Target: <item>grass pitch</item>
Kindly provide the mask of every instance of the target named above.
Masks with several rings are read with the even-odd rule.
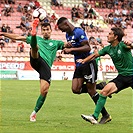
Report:
[[[93,113],[94,108],[94,104],[90,98],[87,94],[78,95],[74,95],[71,91],[71,81],[52,81],[50,89],[45,103],[42,108],[37,115],[37,122],[33,123],[29,121],[29,116],[34,108],[37,99],[39,95],[39,81],[29,81],[7,80],[1,81],[0,100],[0,120],[1,118],[0,125],[0,133],[133,133],[133,110],[132,103],[133,99],[132,96],[133,92],[130,88],[123,91],[117,94],[114,94],[112,99],[108,99],[106,105],[107,110],[111,115],[113,120],[107,124],[101,125],[92,125],[81,118],[80,114],[89,114]]]

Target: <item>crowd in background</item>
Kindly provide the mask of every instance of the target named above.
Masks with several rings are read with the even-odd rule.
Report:
[[[94,25],[93,20],[90,24],[89,22],[84,20],[92,20],[98,19],[99,16],[96,13],[96,9],[111,9],[109,14],[105,14],[104,19],[104,23],[108,24],[112,26],[118,26],[123,28],[124,29],[128,28],[128,26],[132,27],[133,29],[133,2],[129,2],[129,0],[111,0],[113,1],[107,0],[93,0],[94,6],[94,8],[92,8],[91,4],[88,3],[93,1],[91,0],[82,0],[82,7],[79,5],[74,5],[71,9],[70,14],[71,12],[71,19],[73,22],[77,22],[79,18],[83,21],[80,24],[81,27],[86,33],[91,32],[96,32],[94,33],[100,32],[104,32],[104,30],[99,22],[95,23]],[[36,0],[27,0],[26,4],[23,5],[22,3],[17,0],[1,0],[0,3],[4,5],[2,8],[0,16],[0,27],[2,32],[14,33],[14,29],[7,24],[1,22],[1,15],[5,16],[6,17],[11,17],[14,12],[18,12],[21,13],[20,24],[15,27],[18,28],[22,31],[21,35],[25,36],[29,36],[32,29],[31,30],[32,14],[33,10],[39,7],[40,7],[40,3]],[[56,22],[58,18],[55,13],[48,13],[46,19],[45,17],[44,22],[54,23],[54,29],[58,31],[58,28],[56,24]],[[51,5],[54,6],[59,7],[59,9],[64,6],[62,1],[60,0],[51,0]],[[0,46],[2,50],[3,48],[3,47],[9,43],[9,39],[1,37],[0,40]],[[99,35],[95,38],[101,44],[102,44],[102,40],[100,36]],[[18,44],[16,52],[24,52],[24,50],[20,50],[20,45]],[[14,6],[17,2],[18,5],[14,7]],[[59,60],[61,60],[61,58],[59,55]],[[13,41],[15,40],[10,40]]]

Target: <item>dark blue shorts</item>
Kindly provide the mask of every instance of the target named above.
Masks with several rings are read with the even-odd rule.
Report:
[[[89,62],[88,62],[78,67],[76,67],[74,74],[73,79],[76,78],[83,78],[86,83],[95,83],[97,79],[97,70],[98,72],[96,61],[94,60]]]

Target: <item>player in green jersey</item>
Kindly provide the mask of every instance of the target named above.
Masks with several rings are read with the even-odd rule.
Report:
[[[55,40],[53,40],[50,38],[52,30],[51,27],[52,26],[48,23],[43,23],[41,26],[41,30],[43,38],[38,36],[36,36],[37,32],[37,28],[39,24],[39,20],[37,19],[36,18],[33,22],[32,31],[32,36],[27,37],[14,34],[4,33],[0,33],[1,36],[3,36],[7,37],[11,39],[18,40],[26,42],[31,45],[30,56],[30,63],[33,68],[39,73],[40,79],[40,96],[39,96],[34,109],[30,116],[30,121],[35,122],[36,120],[36,114],[41,108],[44,103],[45,100],[50,86],[51,74],[51,67],[56,56],[56,51],[60,49],[63,49],[63,47],[68,46],[69,48],[69,43],[65,43],[61,41]]]
[[[93,115],[81,115],[84,120],[88,121],[93,124],[97,124],[99,122],[97,121],[101,110],[104,106],[106,102],[107,96],[108,96],[114,93],[117,93],[126,88],[131,87],[133,90],[133,60],[131,52],[131,49],[133,49],[133,43],[132,43],[129,41],[123,42],[122,39],[124,35],[124,33],[122,29],[117,27],[112,27],[107,37],[107,41],[111,44],[101,49],[103,50],[98,51],[84,59],[81,59],[77,60],[78,62],[83,63],[87,62],[100,56],[103,56],[107,54],[110,56],[118,72],[118,76],[114,79],[112,80],[101,90],[99,98],[94,112]]]

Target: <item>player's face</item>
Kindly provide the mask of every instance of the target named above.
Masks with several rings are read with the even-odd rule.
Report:
[[[112,30],[111,30],[108,35],[107,37],[107,41],[110,43],[112,43],[116,40],[116,36],[114,34]]]
[[[46,27],[43,26],[41,30],[42,34],[44,39],[49,39],[51,35],[52,30],[51,30],[50,26],[46,26]]]
[[[66,23],[62,23],[58,25],[58,30],[59,28],[62,32],[66,32],[69,33],[69,28],[67,24]]]

